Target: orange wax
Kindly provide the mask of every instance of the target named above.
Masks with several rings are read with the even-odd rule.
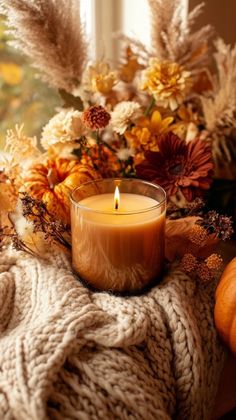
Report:
[[[122,193],[119,208],[115,211],[114,204],[114,194],[109,193],[91,196],[80,201],[77,206],[73,204],[71,210],[72,246],[73,266],[80,276],[95,288],[104,290],[123,291],[140,290],[159,275],[163,267],[164,249],[165,212],[162,213],[157,201],[147,196],[127,193]]]

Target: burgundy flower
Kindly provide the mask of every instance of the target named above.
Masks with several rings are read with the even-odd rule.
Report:
[[[171,132],[159,137],[157,143],[159,148],[159,152],[146,152],[144,161],[136,166],[136,172],[138,177],[155,182],[163,187],[166,191],[168,196],[175,195],[179,189],[188,201],[192,201],[197,196],[202,195],[203,190],[207,190],[210,186],[213,169],[213,165],[211,152],[211,148],[206,142],[199,139],[198,138],[188,143],[186,143],[173,133]]]

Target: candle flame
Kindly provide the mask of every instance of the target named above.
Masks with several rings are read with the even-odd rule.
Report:
[[[118,210],[120,203],[120,194],[118,186],[116,186],[114,196],[114,206],[115,210]]]

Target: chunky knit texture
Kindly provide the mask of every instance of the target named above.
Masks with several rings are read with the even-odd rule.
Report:
[[[198,285],[176,268],[165,278],[163,283],[142,296],[125,298],[113,296],[105,293],[91,293],[76,280],[71,272],[69,262],[64,255],[54,255],[48,263],[21,253],[7,250],[1,253],[0,260],[0,418],[5,420],[86,419],[175,419],[209,419],[213,404],[224,356],[213,325],[212,307],[213,303],[213,285]]]

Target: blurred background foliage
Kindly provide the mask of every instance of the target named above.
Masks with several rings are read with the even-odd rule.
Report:
[[[12,48],[8,43],[10,39],[7,33],[4,18],[0,16],[0,149],[4,148],[4,140],[7,129],[12,128],[17,124],[21,125],[24,122],[25,133],[30,136],[37,135],[39,138],[42,127],[55,112],[55,107],[61,104],[60,98],[56,90],[51,89],[39,79],[36,72],[27,61],[17,50]]]

